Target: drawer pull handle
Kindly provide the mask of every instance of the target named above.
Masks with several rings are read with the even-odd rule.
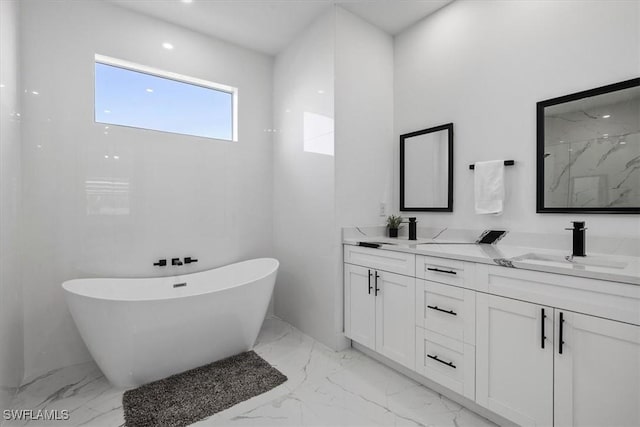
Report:
[[[558,342],[559,346],[558,352],[559,354],[563,354],[563,346],[565,343],[563,335],[564,316],[562,312],[560,312],[559,315],[559,340]]]
[[[437,306],[433,306],[427,305],[427,308],[449,314],[456,316],[457,316],[457,313],[452,310],[446,310],[442,309]]]
[[[440,359],[439,359],[437,355],[433,355],[427,354],[427,358],[428,357],[439,362],[452,368],[456,369],[456,366],[451,362],[446,362]]]
[[[545,310],[544,308],[541,308],[541,348],[544,349],[545,347],[545,342],[546,338],[545,333],[545,321],[546,317]]]
[[[443,273],[451,274],[456,275],[457,273],[457,272],[449,270],[444,270],[437,268],[432,268],[430,267],[426,270],[433,271]]]

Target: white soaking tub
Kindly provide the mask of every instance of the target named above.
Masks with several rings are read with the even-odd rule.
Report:
[[[64,282],[63,287],[69,309],[81,335],[95,361],[110,382],[120,388],[133,387],[209,363],[251,349],[261,328],[273,290],[279,264],[276,259],[262,258],[242,262],[198,273],[171,277],[131,279],[77,279]]]

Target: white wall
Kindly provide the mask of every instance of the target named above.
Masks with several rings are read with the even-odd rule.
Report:
[[[341,7],[336,7],[335,98],[335,182],[336,220],[339,227],[355,226],[380,223],[385,218],[380,216],[380,203],[384,203],[388,211],[392,207],[393,154],[393,38],[388,34]],[[342,250],[334,261],[339,265],[335,301],[335,306],[340,308],[344,306]],[[343,332],[343,309],[338,309],[336,318],[337,332]]]
[[[392,202],[393,163],[393,40],[391,36],[343,8],[336,7],[336,76],[335,80],[336,146],[336,198],[339,226],[354,226],[377,223],[385,219],[379,215],[380,202],[385,203],[390,210]]]
[[[594,215],[536,214],[535,155],[536,129],[536,102],[547,99],[640,76],[640,3],[632,1],[566,1],[552,2],[530,1],[456,1],[395,37],[395,139],[403,133],[450,122],[454,122],[454,213],[419,213],[419,225],[465,228],[505,227],[510,230],[561,233],[570,220],[586,220],[591,235],[610,236],[640,236],[640,218],[636,215]],[[504,216],[476,216],[473,211],[473,172],[467,168],[472,162],[492,159],[515,159],[516,165],[506,169],[507,195]],[[398,143],[395,141],[394,204],[398,209]]]
[[[392,167],[393,150],[389,142],[393,137],[393,42],[389,35],[342,8],[336,7],[318,20],[277,56],[275,65],[274,112],[276,130],[274,152],[274,247],[281,266],[275,296],[275,314],[336,350],[348,345],[343,335],[343,305],[341,227],[379,222],[378,207],[380,202],[391,203]],[[310,124],[305,118],[309,113],[325,117],[326,133],[324,143],[331,144],[333,149],[323,151],[334,155],[305,151],[314,145],[305,140]]]
[[[338,266],[336,259],[339,248],[339,231],[335,223],[334,159],[333,152],[334,136],[334,15],[332,10],[323,15],[291,44],[276,57],[274,71],[274,124],[277,131],[274,136],[274,251],[281,264],[274,297],[276,315],[329,346],[335,347],[336,336],[334,320],[337,308],[334,303]],[[323,149],[313,151],[319,144]]]
[[[0,409],[7,408],[14,389],[19,386],[23,376],[23,322],[21,276],[20,267],[20,245],[19,236],[21,207],[20,186],[21,157],[20,148],[20,115],[18,27],[19,12],[18,1],[0,1],[0,8]]]
[[[90,359],[68,312],[60,285],[64,280],[81,277],[125,277],[156,276],[203,270],[245,259],[272,255],[272,158],[271,129],[272,58],[101,2],[54,1],[23,1],[21,28],[25,96],[23,129],[25,253],[24,297],[25,301],[25,365],[27,377],[54,368]],[[114,126],[107,129],[93,121],[93,54],[97,53],[239,88],[239,141],[235,143]],[[124,203],[128,208],[125,214],[89,215],[85,180],[116,181],[129,190]],[[151,265],[158,258],[196,256],[200,262],[191,266],[158,268]],[[123,207],[112,195],[104,194],[104,204]],[[165,40],[176,47],[171,52],[160,47]],[[103,158],[118,154],[119,160]]]

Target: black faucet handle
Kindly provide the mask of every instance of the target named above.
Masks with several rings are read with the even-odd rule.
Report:
[[[189,257],[185,257],[184,259],[184,263],[187,264],[198,262],[198,259],[196,259]]]
[[[184,264],[180,261],[180,258],[172,258],[172,265],[175,266],[180,266]]]
[[[585,226],[585,221],[571,221],[574,227],[572,228],[565,228],[565,230],[584,230],[588,229]]]
[[[165,259],[161,259],[157,261],[159,262],[153,263],[154,266],[166,266],[167,264],[167,260]]]

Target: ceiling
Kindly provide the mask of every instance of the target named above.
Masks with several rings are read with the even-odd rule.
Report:
[[[341,6],[368,21],[391,35],[396,35],[412,25],[446,5],[454,0],[376,0],[372,1],[354,0],[335,1]]]
[[[454,0],[190,0],[106,0],[116,5],[252,49],[271,55],[277,54],[318,17],[334,4],[338,4],[392,35],[396,34]]]

